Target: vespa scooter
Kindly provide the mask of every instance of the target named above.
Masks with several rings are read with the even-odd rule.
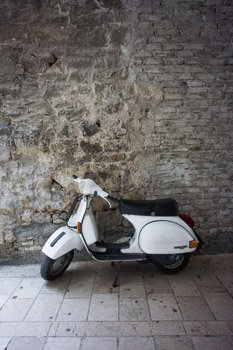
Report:
[[[49,238],[43,248],[44,257],[41,266],[41,276],[46,280],[53,280],[61,276],[71,263],[74,253],[74,249],[81,250],[86,249],[92,259],[99,262],[148,261],[153,263],[163,272],[169,274],[177,273],[183,270],[189,262],[190,254],[200,247],[201,242],[194,230],[194,222],[190,216],[179,214],[177,202],[173,199],[149,200],[129,200],[123,199],[119,200],[111,196],[91,179],[82,179],[74,175],[73,178],[78,184],[81,195],[76,196],[67,215],[66,221],[66,225],[56,230]],[[119,207],[121,215],[133,225],[134,229],[133,237],[129,237],[124,243],[107,243],[98,241],[99,235],[98,229],[91,205],[94,196],[99,196],[111,206],[111,202],[115,202]]]

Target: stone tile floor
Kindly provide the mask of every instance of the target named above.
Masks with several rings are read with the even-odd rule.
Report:
[[[112,285],[114,278],[114,269],[109,263],[81,262],[75,262],[61,278],[53,282],[47,283],[40,278],[40,265],[0,266],[0,350],[52,350],[56,349],[95,350],[174,350],[204,350],[209,349],[224,350],[233,349],[233,253],[215,256],[200,256],[192,258],[190,264],[184,272],[174,276],[168,276],[161,273],[151,264],[133,263],[123,263],[120,278],[120,286],[114,289]]]

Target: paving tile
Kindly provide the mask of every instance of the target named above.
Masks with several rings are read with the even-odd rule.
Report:
[[[25,272],[25,277],[40,277],[41,279],[40,269],[41,265],[39,264],[34,264],[30,265],[27,265],[28,269]]]
[[[206,273],[212,272],[216,272],[216,268],[219,268],[219,265],[222,265],[224,269],[225,268],[228,266],[229,266],[229,260],[227,256],[228,255],[223,254],[219,255],[210,255],[194,256],[190,261],[190,265],[201,267],[203,267],[203,270],[208,272]]]
[[[121,276],[120,279],[120,296],[123,297],[131,297],[135,298],[140,297],[145,297],[146,295],[143,280],[141,276],[136,276],[138,275],[134,276]]]
[[[108,349],[115,350],[115,344],[119,344],[117,350],[172,349],[190,349],[191,339],[196,349],[233,349],[233,302],[231,295],[233,294],[232,255],[231,259],[223,257],[197,257],[189,269],[177,276],[169,276],[163,275],[152,266],[144,264],[125,263],[120,278],[120,288],[112,289],[114,272],[110,264],[98,264],[94,262],[72,263],[70,272],[55,281],[47,283],[40,278],[40,265],[33,265],[10,267],[0,267],[0,290],[4,291],[0,296],[0,350],[8,345],[17,350],[30,348],[47,350],[64,348],[83,350],[83,346],[97,349],[101,346],[101,350]],[[146,298],[148,294],[149,308]]]
[[[172,289],[170,284],[168,276],[157,276],[153,274],[151,275],[147,275],[143,276],[143,281],[145,286],[146,294],[159,293],[172,293]]]
[[[204,296],[211,309],[215,316],[217,320],[233,320],[233,300],[231,296],[227,293],[207,293],[209,294],[204,294]]]
[[[197,286],[194,282],[192,278],[185,276],[174,276],[170,277],[170,282],[175,296],[199,296],[201,295]]]
[[[153,320],[182,320],[182,317],[178,306],[174,296],[172,294],[164,293],[155,293],[148,296],[149,308],[150,308],[151,318]]]
[[[124,262],[122,263],[121,264],[121,269],[120,276],[124,278],[132,277],[133,278],[138,278],[136,277],[140,276],[139,271],[139,266],[142,265],[136,262]],[[115,271],[118,271],[118,267],[116,264],[115,269]]]
[[[70,282],[70,276],[64,275],[61,276],[61,277],[53,281],[49,281],[49,282],[44,281],[44,283],[40,291],[40,293],[45,294],[65,294],[67,290],[69,282]]]
[[[15,337],[14,339],[13,337],[7,348],[7,350],[33,350],[43,350],[45,340],[44,338],[32,337]]]
[[[189,335],[198,336],[210,336],[229,335],[233,335],[233,334],[228,325],[227,322],[223,321],[186,321],[183,323],[187,334]]]
[[[230,344],[232,350],[233,348],[233,336],[230,336],[226,337],[226,338]]]
[[[88,338],[90,337],[86,337],[82,339],[81,344],[80,350],[117,350],[117,338],[115,337],[94,337]]]
[[[214,274],[212,274],[204,275],[200,273],[201,274],[195,274],[193,277],[193,279],[198,287],[199,290],[203,293],[210,293],[221,292],[225,292],[225,289],[219,281]]]
[[[90,298],[82,298],[78,299],[64,299],[59,310],[56,320],[59,321],[86,321],[90,302]]]
[[[8,277],[13,278],[11,277],[21,278],[25,277],[29,270],[29,265],[15,265],[17,266],[11,265],[7,265],[5,266],[0,266],[0,277]],[[36,265],[37,267],[39,266],[37,265]]]
[[[7,345],[10,343],[11,339],[12,338],[6,337],[0,337],[0,350],[5,350],[7,349]]]
[[[48,335],[48,336],[53,337],[57,336],[58,337],[73,337],[76,325],[76,322],[66,322],[62,321],[64,322],[53,322],[49,330]],[[80,323],[86,324],[86,322],[82,322]],[[85,335],[86,335],[86,333],[82,334]]]
[[[112,266],[111,262],[106,263],[96,263],[93,260],[89,266],[91,274],[92,274],[95,276],[101,276],[109,274],[113,274],[114,275],[116,271],[118,271],[118,265]],[[124,270],[128,268],[126,263],[124,263],[123,265],[122,263],[121,273],[124,273]],[[84,267],[83,270],[85,272],[86,267]]]
[[[226,337],[194,337],[192,338],[195,350],[204,350],[208,349],[215,350],[232,350],[233,346],[233,337],[228,337],[224,336]]]
[[[176,349],[183,350],[193,350],[192,343],[192,342],[188,337],[184,336],[176,337],[178,336],[159,336],[154,338],[156,347],[156,350],[165,350],[163,349],[170,350],[178,350]]]
[[[0,311],[0,321],[23,321],[30,308],[34,301],[34,299],[13,299],[11,298],[4,304]]]
[[[110,263],[100,263],[92,261],[86,261],[84,262],[75,262],[70,265],[68,271],[71,275],[72,276],[72,280],[75,279],[81,279],[83,280],[88,278],[92,278],[98,275],[101,275],[108,272],[112,270]]]
[[[77,337],[73,338],[65,337],[53,338],[55,337],[48,337],[47,340],[47,342],[44,348],[44,350],[66,350],[64,349],[71,350],[79,350],[81,342],[81,338]]]
[[[89,322],[86,324],[76,323],[75,334],[79,334],[86,333],[91,336],[102,336],[100,335],[107,336],[151,336],[151,331],[149,322]]]
[[[40,294],[35,301],[26,318],[24,319],[27,321],[50,321],[54,320],[56,316],[62,300],[63,295],[55,294],[51,295],[47,294]],[[18,299],[21,301],[24,299]]]
[[[51,326],[51,322],[1,322],[0,325],[0,336],[14,337],[15,336],[34,336],[43,337],[47,335]]]
[[[191,258],[187,268],[183,271],[182,270],[182,275],[191,276],[191,277],[196,274],[198,274],[207,275],[212,273],[215,271],[210,262],[210,256],[201,256],[193,255]]]
[[[233,320],[229,320],[225,322],[227,323],[227,325],[230,329],[233,335]]]
[[[213,268],[211,265],[211,256],[203,255],[198,257],[194,255],[190,260],[189,266],[192,271],[195,272],[196,272],[197,268],[202,268],[202,270],[208,272],[206,273],[212,272]]]
[[[189,262],[189,264],[186,269],[182,271],[182,276],[193,277],[195,275],[201,274],[204,275],[208,275],[209,273],[213,273],[212,269],[207,269],[203,266],[195,266],[191,267]],[[192,262],[192,259],[191,260]]]
[[[74,298],[78,298],[82,297],[86,298],[91,296],[93,285],[94,278],[87,275],[83,277],[78,277],[72,278],[67,288],[67,291],[65,295],[65,298],[70,298],[68,299]]]
[[[233,286],[228,286],[230,287],[226,287],[227,292],[231,295],[232,298],[233,296]]]
[[[0,309],[2,307],[9,297],[8,295],[0,295]]]
[[[152,337],[126,337],[122,338],[122,336],[119,340],[118,350],[155,350],[155,347],[154,342]]]
[[[185,331],[183,325],[181,321],[153,321],[155,322],[151,322],[151,325],[152,335],[177,335],[175,336],[185,335]]]
[[[89,321],[117,321],[118,319],[118,295],[114,294],[93,294],[91,300],[90,308],[88,318]]]
[[[113,275],[107,274],[109,275],[97,276],[94,278],[93,293],[97,294],[104,293],[104,294],[109,293],[118,293],[119,289],[119,286],[118,286],[114,288],[112,286],[114,279],[114,275],[112,274]]]
[[[213,255],[209,256],[205,256],[205,264],[207,267],[207,263],[208,264],[214,273],[220,273],[225,274],[232,273],[233,267],[233,265],[232,254],[229,254],[225,253],[227,254]]]
[[[233,288],[233,274],[217,274],[217,277],[223,286],[227,287],[231,287],[232,286]]]
[[[145,298],[136,298],[138,299],[130,298],[121,298],[119,301],[119,317],[120,321],[149,321],[150,317],[147,299]]]
[[[148,261],[141,261],[143,262],[139,262],[135,265],[137,266],[137,270],[138,274],[143,276],[145,277],[151,275],[153,275],[155,278],[166,277],[162,272],[157,269],[155,264],[147,262]]]
[[[184,320],[214,320],[215,318],[207,303],[203,297],[176,297],[177,301],[182,314]]]
[[[20,283],[16,289],[13,294],[13,297],[22,298],[36,298],[36,297],[38,294],[44,283],[45,282],[41,279],[43,278],[24,278],[21,283]]]
[[[124,337],[131,336],[151,336],[151,330],[149,322],[100,322],[102,321],[95,322],[90,322],[54,322],[49,332],[49,336],[67,336],[71,337],[76,336],[120,336]]]
[[[7,278],[2,277],[1,279],[0,277],[0,295],[8,295],[12,294],[22,280],[22,278],[13,278],[5,277]]]

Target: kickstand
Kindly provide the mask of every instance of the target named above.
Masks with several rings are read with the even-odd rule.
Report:
[[[113,282],[112,287],[115,288],[119,286],[119,277],[121,269],[122,263],[123,262],[119,262],[118,266],[118,270]],[[115,264],[114,261],[113,263],[112,261],[111,266],[113,266],[114,268]],[[114,272],[115,274],[115,271]]]

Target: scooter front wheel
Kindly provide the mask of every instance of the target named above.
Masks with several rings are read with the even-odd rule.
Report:
[[[56,259],[55,260],[48,257],[49,256],[44,255],[41,266],[41,277],[46,280],[49,281],[54,280],[62,275],[66,269],[67,269],[71,262],[73,258],[74,252],[74,250],[71,250],[71,251]]]
[[[172,264],[167,265],[156,262],[154,262],[154,263],[160,271],[161,271],[166,274],[172,275],[180,272],[184,269],[185,269],[189,262],[190,258],[190,254],[188,253],[184,254],[177,254],[177,258],[175,262]]]

